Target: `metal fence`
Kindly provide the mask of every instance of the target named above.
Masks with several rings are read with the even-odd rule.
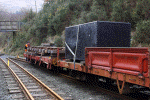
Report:
[[[0,21],[0,32],[5,32],[12,31],[16,31],[20,30],[20,22],[16,21]]]

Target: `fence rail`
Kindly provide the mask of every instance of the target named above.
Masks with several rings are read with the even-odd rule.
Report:
[[[16,31],[20,30],[20,22],[18,21],[0,21],[0,32],[5,32]]]

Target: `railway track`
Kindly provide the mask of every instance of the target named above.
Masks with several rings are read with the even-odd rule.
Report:
[[[9,60],[8,64],[6,63],[7,59],[1,59],[0,57],[0,63],[5,65],[7,67],[2,69],[5,73],[5,77],[7,81],[7,83],[11,83],[7,85],[10,85],[10,93],[16,93],[17,96],[12,98],[14,99],[18,99],[16,98],[23,99],[30,99],[28,100],[40,99],[45,100],[43,99],[49,100],[53,99],[60,100],[65,100],[61,97],[51,89],[43,83],[38,79],[23,68],[15,62],[10,59],[7,60]],[[11,75],[12,73],[13,77],[11,77]],[[18,84],[16,84],[16,82],[17,80]],[[7,70],[8,68],[9,72]],[[14,77],[16,78],[13,78]]]
[[[102,87],[99,87],[97,84],[96,86],[94,82],[92,86],[92,84],[90,82],[88,87],[92,88],[96,88],[94,89],[101,92],[107,93],[114,96],[114,97],[118,98],[122,98],[124,100],[130,100],[128,99],[132,100],[136,100],[134,98],[126,96],[127,95],[120,95],[119,92],[118,94],[116,90],[116,92],[106,89]],[[73,81],[78,81],[79,84],[81,82],[83,85],[84,83],[79,80],[76,79],[67,75],[60,73],[58,75],[69,79]],[[25,59],[19,58],[11,58],[11,59],[20,61],[25,62],[27,62]],[[95,87],[92,87],[93,85]],[[115,87],[110,87],[113,88]],[[88,84],[87,82],[86,84]],[[30,62],[28,62],[28,63],[29,63]]]
[[[29,63],[30,62],[26,61],[26,59],[22,58],[9,58],[11,59],[20,61]]]

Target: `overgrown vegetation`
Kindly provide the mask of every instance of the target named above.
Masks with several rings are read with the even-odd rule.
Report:
[[[136,46],[140,43],[144,45],[145,47],[146,45],[149,46],[150,42],[150,20],[147,21],[143,20],[145,21],[141,21],[137,23],[136,32],[136,33],[133,38],[133,42],[132,45],[135,46]]]
[[[131,27],[134,32],[133,36],[132,46],[136,46],[140,43],[149,44],[150,42],[149,38],[150,34],[149,28],[150,26],[150,10],[149,12],[150,6],[150,1],[148,0],[48,0],[50,1],[43,5],[43,9],[36,14],[36,13],[31,10],[29,12],[26,16],[22,21],[26,23],[23,26],[21,31],[17,33],[15,41],[14,41],[11,46],[13,52],[16,49],[23,49],[24,44],[28,41],[30,41],[31,45],[39,45],[43,42],[47,42],[46,38],[57,35],[61,36],[62,33],[65,29],[65,27],[84,23],[98,20],[101,21],[108,21],[123,22],[127,22],[131,23]],[[58,42],[62,39],[60,37],[59,39],[54,42]]]
[[[63,47],[64,46],[63,39],[60,37],[58,37],[54,42],[55,46],[58,47]]]

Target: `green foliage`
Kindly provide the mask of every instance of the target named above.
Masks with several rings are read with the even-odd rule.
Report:
[[[82,6],[83,4],[83,8],[81,8],[85,11],[90,11],[91,9],[92,0],[84,0]]]
[[[53,14],[52,12],[49,13],[48,22],[48,33],[52,35],[52,36],[56,35],[60,35],[63,30],[64,30],[65,26],[65,25],[69,25],[69,20],[68,22],[69,18],[69,15],[68,17],[69,11],[68,12],[69,8],[69,5],[65,3],[64,5],[57,6],[59,7],[57,8],[55,13],[53,17],[52,13]]]
[[[149,8],[150,2],[149,0],[135,0],[137,1],[131,0],[125,0],[127,1],[121,0],[117,0],[117,1],[113,3],[113,8],[111,16],[112,16],[111,20],[114,21],[129,22],[131,23],[131,27],[134,28],[135,28],[137,23],[138,23],[138,21],[144,20],[148,20],[149,18],[150,13],[149,12],[150,6]],[[131,5],[132,4],[134,5]]]
[[[117,0],[117,1],[113,3],[112,18],[110,18],[114,21],[129,22],[131,21],[131,14],[130,10],[131,10],[130,2],[127,0],[128,1],[121,0]]]
[[[17,50],[17,48],[25,49],[24,48],[24,46],[23,43],[24,45],[27,41],[25,34],[26,33],[21,33],[16,35],[16,39],[14,40],[13,41],[13,45],[11,47],[12,52],[13,51]],[[17,40],[17,38],[18,38],[18,39]]]
[[[36,30],[36,26],[35,25],[31,25],[33,26],[29,27],[27,33],[31,33],[29,34],[35,35]]]
[[[60,37],[58,37],[54,42],[54,43],[56,47],[60,47],[64,46],[63,39]]]
[[[30,9],[31,10],[27,11],[26,15],[22,21],[25,23],[21,26],[21,31],[17,33],[19,35],[17,35],[15,40],[11,45],[12,51],[14,51],[18,48],[23,49],[24,44],[28,41],[30,41],[32,45],[40,45],[42,41],[43,42],[47,42],[46,41],[47,36],[53,36],[58,35],[60,36],[65,29],[65,27],[95,21],[99,20],[100,21],[110,21],[123,22],[127,22],[131,23],[132,29],[136,30],[136,34],[132,39],[132,44],[144,43],[144,44],[148,43],[149,45],[149,35],[150,30],[148,29],[149,25],[150,16],[149,9],[150,1],[148,0],[49,0],[49,2],[48,3],[43,5],[43,7],[37,14]],[[56,46],[61,46],[61,38],[59,38],[54,42],[59,45]],[[3,42],[7,42],[6,40]]]
[[[33,12],[32,8],[26,12],[26,16],[22,19],[22,22],[26,22],[30,21],[35,17],[36,13],[34,12]]]
[[[102,0],[101,2],[97,0],[93,0],[93,5],[91,6],[91,10],[96,17],[97,15],[98,19],[96,19],[102,21],[100,20],[104,21],[102,20],[107,20],[107,18],[105,8],[103,2],[102,4]]]
[[[93,12],[89,12],[87,15],[87,22],[96,21],[98,18],[98,16]]]
[[[150,20],[146,21],[142,21],[138,22],[136,30],[136,33],[133,38],[134,39],[134,43],[139,43],[146,44],[144,43],[149,44],[150,44]]]
[[[150,7],[149,4],[150,6],[150,1],[148,0],[137,0],[136,7],[132,10],[134,11],[131,11],[132,18],[131,25],[132,23],[132,28],[135,28],[137,23],[142,20],[146,20],[150,19],[149,15],[150,17],[150,12],[149,11]]]
[[[148,0],[138,0],[137,5],[135,11],[135,15],[136,15],[138,19],[147,20],[150,18],[149,16],[150,14],[149,9],[150,11],[150,1]]]
[[[8,33],[7,34],[5,33],[0,33],[0,47],[4,48],[2,47],[6,46],[4,45],[9,43],[10,41],[11,43],[12,38],[11,40],[12,36],[12,35]]]
[[[88,3],[84,1],[82,7],[83,5],[83,9],[81,10],[83,10],[80,15],[80,18],[78,19],[76,19],[73,21],[72,22],[73,25],[77,24],[81,24],[89,22],[98,20],[101,21],[108,20],[108,17],[106,15],[105,7],[106,6],[102,5],[102,3],[97,0],[93,0],[92,2],[92,0],[88,0]],[[86,3],[86,7],[85,5]]]

